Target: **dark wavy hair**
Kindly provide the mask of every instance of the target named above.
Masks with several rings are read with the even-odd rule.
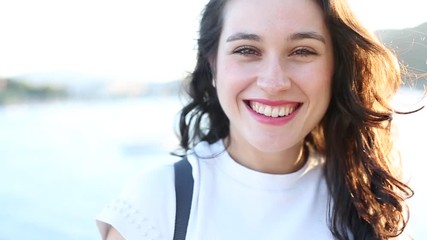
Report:
[[[314,0],[321,6],[333,42],[335,69],[332,81],[332,98],[325,116],[316,128],[305,138],[305,142],[311,145],[319,152],[325,156],[324,172],[330,193],[330,203],[329,228],[336,239],[386,239],[398,236],[403,232],[409,218],[409,211],[404,201],[413,195],[412,189],[403,182],[395,161],[400,159],[393,146],[392,117],[395,112],[389,104],[389,100],[396,92],[401,82],[400,68],[395,56],[378,41],[376,37],[366,30],[354,16],[345,0]],[[180,147],[185,151],[201,141],[212,143],[229,135],[229,120],[220,106],[216,91],[212,84],[215,60],[223,24],[223,15],[227,0],[210,0],[202,14],[199,33],[197,62],[194,70],[187,80],[187,92],[189,96],[189,103],[181,110],[179,126]]]

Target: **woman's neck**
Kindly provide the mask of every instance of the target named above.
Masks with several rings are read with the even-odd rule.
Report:
[[[308,157],[308,147],[301,143],[279,152],[263,152],[247,143],[247,144],[238,143],[238,144],[231,142],[229,137],[224,142],[224,143],[230,156],[238,163],[250,169],[260,172],[272,174],[286,174],[298,171],[300,169],[305,165]]]

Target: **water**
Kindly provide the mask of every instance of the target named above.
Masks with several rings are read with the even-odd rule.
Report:
[[[170,158],[169,151],[174,149],[176,145],[173,127],[173,121],[180,105],[176,98],[152,98],[101,102],[79,102],[55,103],[44,105],[14,106],[0,109],[0,156],[1,160],[0,177],[0,240],[31,239],[99,239],[94,218],[104,204],[114,197],[127,179],[148,164]]]
[[[176,98],[149,98],[94,102],[69,102],[0,107],[0,240],[31,239],[64,239],[99,239],[94,219],[102,207],[117,194],[126,180],[148,165],[164,161],[175,161],[168,153],[177,146],[173,126],[174,121],[181,104]],[[397,121],[401,126],[400,131],[403,153],[405,157],[405,171],[417,193],[411,202],[415,210],[412,215],[412,227],[415,238],[427,235],[423,219],[427,212],[423,205],[427,199],[427,191],[422,188],[422,182],[426,180],[423,170],[425,155],[421,153],[427,134],[425,125],[427,118],[427,110],[411,115],[397,117]],[[414,95],[403,92],[401,98],[408,99]]]

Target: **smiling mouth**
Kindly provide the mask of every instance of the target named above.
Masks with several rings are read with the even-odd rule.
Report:
[[[245,103],[254,111],[259,114],[269,117],[277,118],[281,117],[285,117],[290,115],[302,105],[300,104],[287,104],[275,106],[268,105],[257,102],[249,101]]]

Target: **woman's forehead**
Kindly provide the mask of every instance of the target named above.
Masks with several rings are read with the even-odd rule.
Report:
[[[226,4],[223,15],[223,33],[227,35],[238,32],[253,33],[261,36],[265,34],[274,32],[280,36],[286,35],[297,32],[318,32],[323,35],[327,35],[328,31],[322,10],[318,4],[312,0],[231,0]]]

